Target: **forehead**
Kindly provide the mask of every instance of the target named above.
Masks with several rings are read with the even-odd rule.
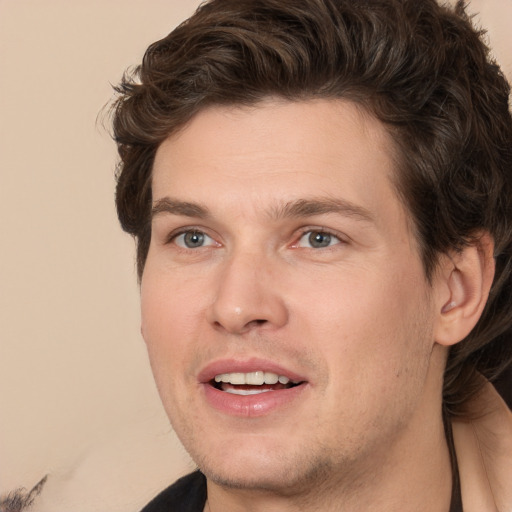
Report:
[[[369,210],[377,210],[391,201],[396,210],[400,205],[391,180],[395,171],[394,144],[384,125],[356,104],[342,100],[289,101],[270,99],[250,107],[216,106],[201,111],[183,129],[169,137],[157,150],[153,171],[153,197],[155,202],[169,195],[183,200],[227,206],[231,204],[245,209],[250,203],[257,210],[277,208],[289,202],[313,196],[340,199]]]

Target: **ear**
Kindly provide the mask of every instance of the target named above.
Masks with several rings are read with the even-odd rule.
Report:
[[[494,276],[495,268],[495,261],[493,256],[494,246],[493,240],[489,233],[483,231],[470,244],[461,250],[442,259],[437,277],[437,281],[435,285],[437,289],[436,307],[439,309],[434,333],[436,342],[444,346],[451,346],[464,339],[476,325],[486,304]]]

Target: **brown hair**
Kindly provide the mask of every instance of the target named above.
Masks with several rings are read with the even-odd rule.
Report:
[[[473,27],[460,0],[454,10],[438,5],[435,0],[214,0],[204,3],[193,16],[167,36],[149,47],[140,66],[117,87],[119,96],[114,106],[114,134],[121,160],[118,175],[116,203],[122,228],[136,237],[138,272],[141,277],[151,238],[151,169],[158,146],[202,109],[211,104],[253,104],[270,95],[292,100],[320,98],[345,98],[361,104],[386,125],[396,143],[400,159],[396,179],[397,190],[411,215],[421,251],[427,278],[431,279],[439,254],[460,249],[485,229],[495,240],[496,275],[486,308],[474,331],[451,350],[445,375],[444,402],[451,414],[459,413],[477,387],[478,371],[493,379],[512,359],[512,121],[508,105],[509,87],[498,66],[491,60],[481,33]]]

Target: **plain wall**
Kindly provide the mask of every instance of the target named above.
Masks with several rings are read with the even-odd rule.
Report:
[[[118,227],[113,201],[114,187],[115,147],[97,117],[112,95],[111,85],[118,82],[125,68],[138,62],[149,43],[163,36],[195,9],[198,0],[90,0],[83,2],[64,0],[0,0],[0,469],[0,494],[22,487],[30,488],[47,473],[49,479],[34,510],[41,512],[135,512],[157,492],[193,467],[171,430],[156,393],[139,330],[139,309],[132,240]],[[496,55],[511,76],[512,72],[512,0],[474,0],[471,9],[480,11]]]
[[[138,296],[132,239],[120,230],[114,207],[115,146],[97,118],[112,95],[112,85],[118,82],[125,68],[139,61],[149,43],[167,34],[181,20],[191,14],[199,2],[187,0],[87,0],[0,0],[0,327],[0,494],[22,486],[30,488],[46,474],[50,477],[35,509],[39,512],[134,511],[158,491],[192,466],[172,433],[156,393],[140,334]]]

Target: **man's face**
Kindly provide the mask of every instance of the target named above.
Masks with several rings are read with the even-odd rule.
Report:
[[[407,216],[390,181],[394,171],[392,143],[382,124],[350,103],[336,100],[289,102],[268,100],[254,107],[215,107],[198,114],[182,131],[168,138],[158,150],[154,166],[152,239],[142,281],[142,327],[158,389],[172,424],[190,454],[207,476],[218,483],[267,489],[292,488],[323,474],[356,475],[403,447],[439,411],[442,364],[432,365],[433,329],[436,313]]]

